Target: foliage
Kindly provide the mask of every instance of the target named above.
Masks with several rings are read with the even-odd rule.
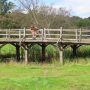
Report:
[[[90,20],[88,19],[83,19],[79,21],[78,24],[79,27],[86,27],[90,26]]]
[[[1,12],[0,19],[0,28],[21,28],[26,27],[26,28],[30,27],[31,24],[35,24],[36,25],[40,28],[61,28],[59,27],[68,28],[76,28],[89,27],[90,25],[90,20],[89,16],[88,18],[83,18],[85,19],[75,16],[71,16],[70,14],[70,10],[68,10],[65,8],[60,7],[59,9],[54,8],[53,6],[45,5],[39,5],[39,4],[38,0],[31,0],[33,1],[27,0],[19,0],[19,1],[21,4],[23,8],[23,10],[26,10],[27,12],[26,14],[22,13],[22,10],[20,9],[13,10],[13,12],[9,13],[8,12],[15,7],[15,4],[11,2],[10,2],[7,0],[1,0],[0,3],[0,14]],[[33,5],[33,9],[32,7]]]
[[[0,16],[0,28],[5,28],[9,29],[14,28],[20,28],[20,26],[18,22],[16,21],[14,21],[12,17],[8,17],[10,16],[8,15],[4,16]]]
[[[73,55],[72,52],[72,48],[66,48],[64,52],[65,63],[69,61],[70,62],[75,61],[73,60],[78,60],[78,62],[80,58],[83,58],[83,61],[88,62],[86,63],[90,62],[90,60],[87,60],[87,58],[90,58],[90,46],[89,46],[85,45],[87,46],[82,46],[77,49],[77,57],[74,59],[72,55]],[[15,47],[9,44],[6,45],[0,49],[0,58],[2,61],[8,58],[11,59],[9,58],[13,58],[15,61],[16,57],[16,54],[15,56],[16,52]],[[40,46],[36,44],[37,45],[35,45],[30,48],[29,49],[29,61],[32,62],[40,62],[42,58],[42,54],[41,47]],[[59,62],[59,53],[58,48],[55,47],[51,45],[48,45],[46,48],[46,61],[51,62],[57,61],[58,60]],[[24,52],[22,48],[21,51],[21,60],[24,59],[23,54],[24,56]]]
[[[6,13],[10,12],[10,10],[14,7],[14,3],[10,2],[7,1],[9,0],[0,0],[0,14],[3,15],[8,14]]]
[[[74,16],[73,18],[72,16],[72,21],[77,28],[85,28],[86,26],[86,28],[90,26],[90,22],[89,18],[85,18],[83,19],[79,17]]]
[[[40,46],[36,44],[37,45],[32,46],[29,50],[30,54],[29,53],[30,60],[32,60],[34,62],[40,62],[41,58],[41,47]]]

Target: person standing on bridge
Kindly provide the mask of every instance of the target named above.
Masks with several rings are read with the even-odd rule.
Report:
[[[31,31],[33,40],[34,39],[36,39],[36,37],[38,29],[36,26],[33,25],[30,27]]]

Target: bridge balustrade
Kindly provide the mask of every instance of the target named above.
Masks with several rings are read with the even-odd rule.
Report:
[[[0,41],[8,41],[6,40],[11,41],[19,41],[25,39],[27,41],[42,41],[53,42],[51,41],[56,42],[77,42],[90,43],[90,30],[88,29],[61,29],[63,28],[57,29],[39,29],[37,32],[36,39],[34,39],[32,38],[32,34],[30,29],[25,29],[26,28],[22,29],[0,29]]]

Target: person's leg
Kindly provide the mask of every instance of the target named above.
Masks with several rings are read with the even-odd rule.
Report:
[[[36,31],[34,31],[34,39],[36,39]]]
[[[34,31],[32,31],[32,38],[35,39],[36,39],[36,32]]]

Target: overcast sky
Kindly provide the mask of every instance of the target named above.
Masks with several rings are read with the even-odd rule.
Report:
[[[62,7],[66,8],[67,9],[71,10],[71,15],[83,17],[84,18],[85,17],[89,17],[90,15],[90,0],[43,0],[46,4],[52,4],[53,6],[57,8]],[[9,0],[12,1],[16,1],[14,0]],[[41,1],[42,1],[42,0],[41,0]]]

